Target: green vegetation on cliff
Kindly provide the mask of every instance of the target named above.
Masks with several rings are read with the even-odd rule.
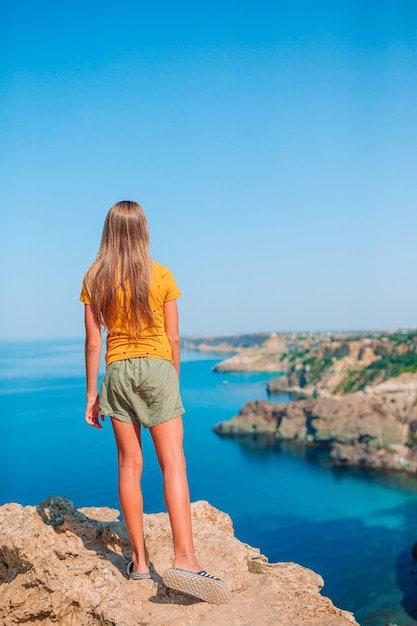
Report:
[[[316,393],[324,390],[335,395],[364,390],[367,385],[378,383],[407,372],[412,373],[417,372],[417,334],[415,330],[382,333],[378,332],[359,335],[325,337],[311,341],[310,345],[304,343],[294,347],[291,354],[286,357],[289,386],[294,387],[316,389]]]
[[[344,378],[334,390],[335,394],[364,390],[366,386],[374,382],[382,382],[390,378],[399,376],[401,374],[407,372],[413,373],[417,372],[417,354],[412,352],[408,352],[404,354],[392,353],[381,356],[380,360],[376,361],[365,368],[350,369]]]
[[[343,394],[364,390],[367,385],[380,383],[404,373],[417,373],[417,329],[404,330],[363,332],[279,333],[262,333],[209,337],[189,337],[182,340],[182,347],[195,350],[233,352],[235,356],[225,361],[226,367],[216,366],[216,371],[263,371],[285,371],[287,387],[297,390],[303,389],[307,395],[320,396]]]
[[[313,357],[305,359],[304,363],[308,368],[308,378],[309,384],[315,384],[318,382],[325,371],[332,366],[333,362],[332,358],[324,358],[320,359]]]

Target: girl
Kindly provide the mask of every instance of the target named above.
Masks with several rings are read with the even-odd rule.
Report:
[[[99,253],[84,279],[80,300],[85,303],[87,401],[85,415],[86,422],[96,428],[103,428],[99,420],[110,415],[118,450],[119,490],[120,505],[132,546],[132,559],[126,566],[127,576],[136,580],[152,578],[143,532],[143,503],[140,485],[142,466],[141,425],[150,431],[164,479],[164,495],[172,529],[174,548],[174,562],[162,578],[167,586],[212,603],[226,603],[229,598],[229,592],[224,582],[202,570],[197,560],[193,544],[189,493],[183,449],[183,408],[179,390],[180,346],[176,300],[181,294],[169,269],[150,260],[148,224],[142,208],[136,202],[124,201],[114,205],[106,216]],[[106,354],[106,374],[98,397],[98,373],[102,345],[101,326],[107,331]]]

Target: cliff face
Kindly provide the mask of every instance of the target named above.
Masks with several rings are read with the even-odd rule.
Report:
[[[365,339],[346,341],[323,341],[312,347],[305,353],[288,359],[286,372],[289,386],[302,389],[307,394],[314,394],[318,396],[325,396],[335,393],[343,393],[354,389],[354,384],[350,390],[351,372],[363,372],[372,365],[381,360],[381,355],[387,353],[388,348],[382,341]]]
[[[303,336],[273,335],[260,347],[247,349],[217,365],[216,371],[241,370],[267,371],[280,370],[286,374],[268,383],[268,391],[271,395],[283,392],[292,393],[294,398],[308,398],[284,405],[273,405],[267,402],[249,402],[233,420],[215,425],[214,431],[223,435],[238,435],[263,434],[304,444],[329,446],[334,463],[417,473],[417,331],[375,333],[371,336]]]
[[[0,623],[6,626],[33,624],[71,626],[117,626],[162,625],[183,626],[208,623],[212,626],[267,624],[295,626],[358,626],[351,613],[337,609],[329,599],[319,594],[324,582],[319,575],[293,563],[271,563],[257,550],[235,539],[230,518],[203,501],[192,504],[193,522],[197,553],[206,570],[223,577],[233,594],[229,605],[212,606],[166,588],[160,580],[128,581],[124,575],[124,567],[129,555],[129,544],[124,524],[118,520],[118,512],[111,509],[84,508],[76,510],[71,502],[64,498],[50,498],[37,506],[5,505],[0,508]],[[156,572],[160,575],[171,565],[172,545],[167,514],[145,515],[145,535],[148,549]]]
[[[286,377],[277,381],[275,389],[295,392],[304,397],[325,397],[363,390],[369,385],[375,385],[404,373],[417,372],[417,330],[404,332],[378,333],[355,336],[341,333],[312,335],[302,334],[294,336],[287,334],[271,334],[262,344],[246,348],[239,347],[236,355],[217,364],[214,369],[218,371],[275,371],[285,373]],[[274,391],[274,383],[270,383],[270,391]]]
[[[417,394],[417,376],[413,374],[404,374],[399,377],[377,386],[367,389],[367,393],[360,392],[337,396],[295,401],[288,403],[273,403],[261,400],[248,402],[235,417],[228,421],[217,424],[213,429],[220,435],[242,435],[265,434],[280,440],[290,440],[307,445],[318,445],[330,447],[333,463],[402,471],[417,472],[417,451],[416,442],[417,420],[415,415]]]

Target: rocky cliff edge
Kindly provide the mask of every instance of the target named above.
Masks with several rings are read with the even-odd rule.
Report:
[[[204,568],[224,578],[233,594],[229,605],[213,606],[166,588],[161,581],[145,580],[141,581],[127,580],[124,574],[125,563],[129,556],[129,542],[124,524],[118,520],[118,510],[103,508],[77,508],[64,497],[52,497],[37,506],[23,506],[13,503],[0,506],[0,623],[6,626],[33,624],[71,626],[132,626],[159,625],[184,626],[197,624],[249,626],[257,625],[326,626],[358,625],[351,613],[336,608],[329,599],[319,594],[324,582],[319,575],[294,563],[270,563],[258,550],[235,539],[230,517],[203,501],[192,504],[193,525],[197,552]],[[145,515],[145,534],[147,546],[156,572],[160,575],[170,566],[173,552],[167,513]]]

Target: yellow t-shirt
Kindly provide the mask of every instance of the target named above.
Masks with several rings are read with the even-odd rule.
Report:
[[[152,275],[149,299],[156,323],[152,326],[143,327],[138,340],[132,339],[126,329],[123,316],[116,313],[115,321],[111,332],[107,334],[106,349],[106,366],[115,361],[138,357],[157,358],[173,362],[171,346],[165,332],[164,313],[164,303],[182,296],[171,272],[164,266],[152,261]],[[86,304],[91,304],[91,300],[87,291],[84,278],[80,300]]]

